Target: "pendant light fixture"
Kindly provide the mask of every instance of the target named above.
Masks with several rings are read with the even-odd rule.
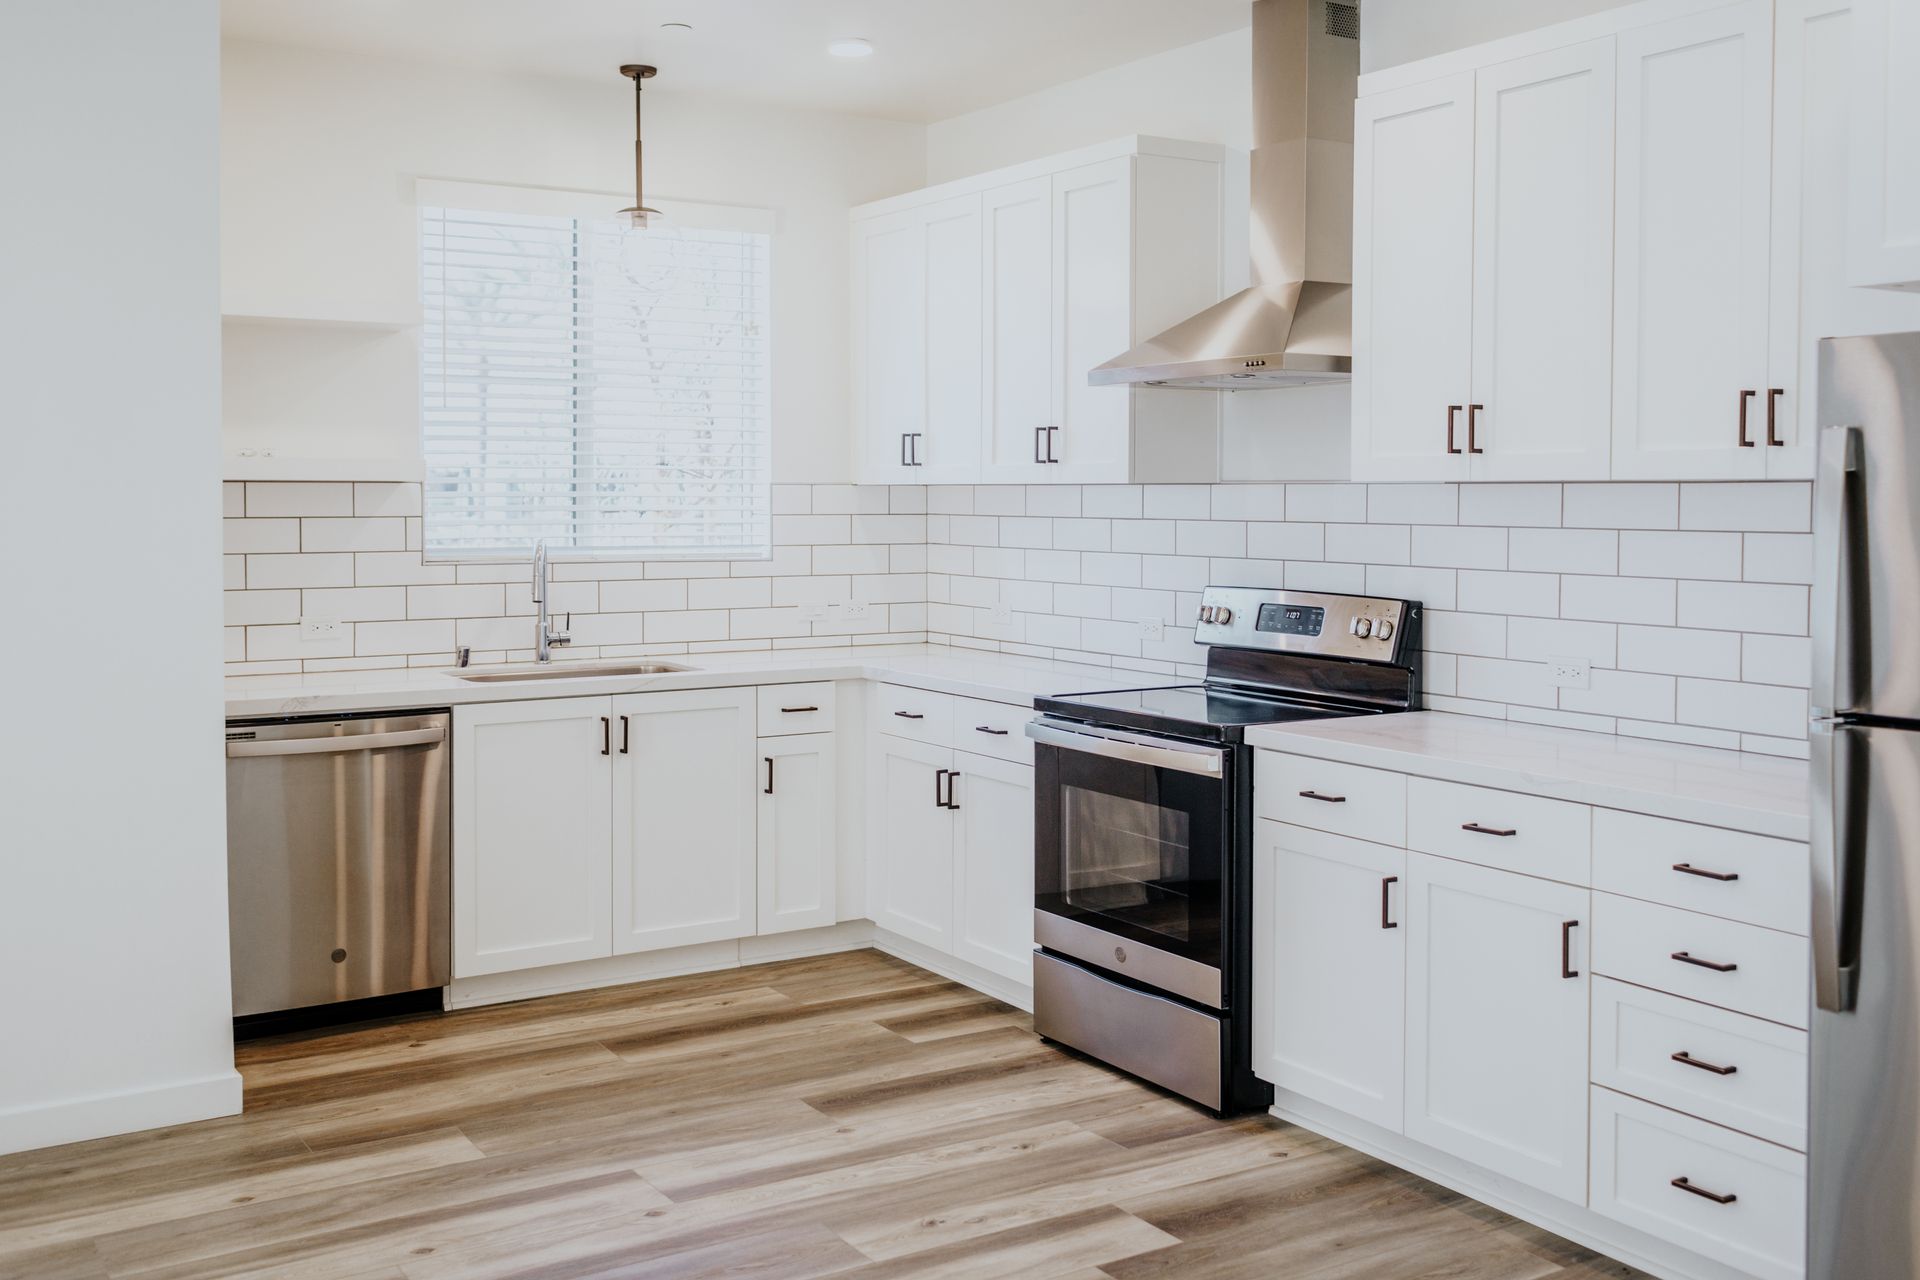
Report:
[[[620,212],[629,219],[631,230],[643,230],[664,217],[659,211],[646,206],[644,196],[642,150],[641,94],[644,81],[655,76],[658,70],[653,66],[641,64],[627,64],[620,67],[620,73],[633,81],[635,96],[635,139],[634,148],[635,186],[635,205]]]

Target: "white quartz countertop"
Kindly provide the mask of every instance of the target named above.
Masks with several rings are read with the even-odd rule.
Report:
[[[1437,712],[1414,713],[1298,723],[1249,729],[1246,740],[1257,747],[1457,782],[1529,793],[1796,840],[1808,839],[1810,775],[1804,761]]]
[[[686,672],[481,683],[466,681],[440,667],[353,672],[233,677],[225,682],[226,715],[229,719],[448,706],[460,704],[836,679],[872,679],[994,701],[1030,704],[1034,696],[1138,687],[1173,681],[1176,677],[932,645],[905,645],[662,656],[659,660],[689,666]]]

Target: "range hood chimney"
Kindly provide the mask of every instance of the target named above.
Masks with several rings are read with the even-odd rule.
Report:
[[[1351,289],[1354,102],[1357,94],[1359,4],[1337,0],[1254,0],[1252,7],[1253,143],[1250,179],[1252,285],[1090,371],[1091,385],[1134,384],[1180,388],[1245,390],[1350,381],[1351,374]]]

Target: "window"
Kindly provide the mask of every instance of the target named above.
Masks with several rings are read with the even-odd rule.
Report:
[[[756,558],[770,555],[768,287],[769,226],[765,212],[692,207],[668,208],[669,224],[632,234],[613,215],[613,198],[422,181],[424,547],[429,558],[520,558],[541,538],[559,553],[624,558]]]

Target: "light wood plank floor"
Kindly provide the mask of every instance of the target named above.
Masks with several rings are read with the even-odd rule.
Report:
[[[877,952],[861,951],[443,1015],[411,1017],[242,1045],[244,1116],[0,1158],[0,1276],[53,1280],[106,1277],[543,1278],[810,1276],[1097,1280],[1324,1277],[1596,1280],[1639,1273],[1328,1141],[1261,1115],[1224,1124],[1165,1094],[1038,1041],[1022,1013]]]

